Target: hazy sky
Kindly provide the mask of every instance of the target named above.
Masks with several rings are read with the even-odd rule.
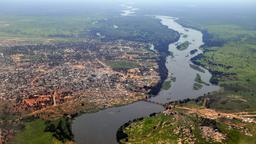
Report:
[[[210,7],[221,8],[247,8],[254,9],[255,7],[255,14],[256,12],[256,0],[0,0],[0,9],[2,5],[3,6],[2,8],[17,7],[29,6],[33,8],[37,7],[37,6],[42,7],[47,5],[50,6],[57,6],[61,7],[65,4],[65,7],[78,6],[89,6],[91,5],[87,3],[93,3],[95,7],[103,6],[107,6],[106,3],[109,6],[118,6],[113,4],[118,4],[118,5],[130,3],[137,5],[138,7],[145,6],[155,7],[158,6],[158,7],[165,6],[176,6],[202,8]]]
[[[41,2],[72,2],[70,3],[79,2],[87,2],[91,1],[106,2],[121,2],[119,3],[126,2],[135,2],[139,3],[144,2],[142,3],[147,3],[168,2],[179,2],[196,3],[232,3],[249,4],[256,4],[256,0],[1,0],[1,2],[34,2],[32,3]]]

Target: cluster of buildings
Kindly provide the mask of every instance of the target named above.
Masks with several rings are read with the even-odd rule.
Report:
[[[31,109],[36,110],[44,108],[48,106],[56,106],[57,104],[61,104],[70,100],[71,99],[73,98],[69,96],[65,96],[61,93],[57,91],[56,91],[51,95],[47,95],[35,96],[31,98],[29,98],[23,99],[21,103],[25,109]]]
[[[146,44],[140,43],[123,41],[107,42],[102,42],[91,40],[82,42],[56,43],[44,45],[43,44],[31,45],[23,45],[2,49],[0,51],[4,56],[0,58],[0,99],[10,100],[14,101],[22,108],[26,110],[38,110],[50,106],[57,105],[83,97],[87,101],[93,102],[97,104],[112,104],[108,101],[136,99],[135,97],[139,95],[145,95],[150,87],[156,85],[159,81],[157,60],[158,56],[157,53],[148,50]],[[133,68],[117,70],[113,69],[108,63],[110,61],[131,61],[137,64],[137,67]]]

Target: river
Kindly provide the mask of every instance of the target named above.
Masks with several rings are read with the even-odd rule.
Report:
[[[158,16],[155,18],[160,19],[162,25],[168,26],[169,29],[172,29],[180,33],[181,35],[180,39],[175,43],[169,44],[169,50],[173,55],[168,56],[166,62],[166,66],[169,72],[167,81],[172,80],[172,85],[170,89],[166,90],[161,90],[158,95],[149,99],[149,101],[160,103],[164,104],[173,101],[182,100],[188,98],[194,98],[205,95],[209,92],[218,91],[220,87],[210,84],[209,82],[211,75],[207,70],[199,67],[205,71],[203,72],[198,71],[189,66],[193,63],[189,59],[201,53],[200,46],[203,45],[202,34],[201,32],[190,28],[186,28],[176,22],[177,18],[175,18],[164,16]],[[143,101],[139,101],[129,105],[111,108],[107,109],[94,113],[84,114],[76,118],[73,122],[72,127],[72,131],[74,135],[75,141],[79,144],[116,144],[116,133],[119,127],[128,121],[143,117],[149,116],[152,113],[157,113],[162,111],[165,109],[160,105],[158,105]],[[209,85],[204,85],[200,90],[194,90],[193,87],[197,73],[201,76],[201,79],[205,82],[209,83]],[[189,47],[185,50],[178,50],[177,45],[182,43],[186,41],[190,42]],[[190,50],[198,50],[194,55],[190,54]],[[173,79],[175,76],[175,82]]]

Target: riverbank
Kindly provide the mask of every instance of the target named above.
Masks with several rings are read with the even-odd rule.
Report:
[[[189,103],[185,103],[171,106],[161,113],[141,119],[136,120],[131,123],[127,123],[122,130],[119,130],[119,134],[121,134],[118,140],[119,143],[155,143],[159,142],[168,143],[237,143],[241,144],[246,143],[251,144],[255,143],[256,139],[255,138],[256,134],[254,130],[256,127],[256,121],[252,119],[248,118],[246,114],[232,113],[228,113],[216,111],[212,109],[208,109],[197,105],[193,105]]]
[[[193,88],[194,81],[198,72],[190,67],[190,57],[195,56],[186,56],[191,53],[189,52],[195,49],[200,50],[199,48],[202,44],[202,35],[200,32],[190,29],[184,28],[174,21],[177,20],[170,17],[157,17],[157,19],[160,19],[161,24],[169,29],[173,29],[178,28],[182,29],[182,32],[178,31],[177,32],[189,35],[186,37],[179,37],[179,41],[188,40],[192,43],[186,50],[180,51],[176,49],[176,43],[171,43],[169,46],[168,52],[162,52],[162,57],[167,60],[164,64],[162,59],[161,65],[167,68],[168,72],[166,76],[166,68],[164,77],[168,76],[165,80],[169,80],[170,76],[176,76],[176,80],[172,86],[169,90],[161,90],[156,97],[152,97],[146,100],[150,102],[144,102],[142,101],[129,105],[107,109],[95,113],[87,114],[83,115],[75,119],[72,128],[76,142],[81,143],[101,144],[106,143],[116,143],[116,132],[123,124],[128,122],[142,117],[146,117],[153,113],[158,113],[164,110],[163,105],[170,102],[175,101],[192,99],[203,95],[216,90],[219,88],[212,85],[206,86],[198,91],[194,91]],[[207,70],[205,70],[205,73],[200,75],[203,81],[208,82],[211,76]],[[170,53],[174,53],[171,57]],[[160,50],[164,47],[159,47]],[[160,86],[157,89],[159,92]],[[186,73],[189,72],[189,75]]]
[[[158,62],[159,70],[160,80],[158,84],[151,88],[150,93],[149,91],[150,96],[156,96],[161,90],[162,86],[165,81],[166,80],[167,80],[169,74],[168,72],[168,68],[166,67],[166,63],[167,57],[171,55],[169,50],[168,49],[170,43],[173,43],[179,40],[180,36],[180,34],[178,38],[174,40],[167,44],[161,44],[163,45],[159,44],[155,45],[156,50],[160,53],[160,56]]]
[[[223,143],[243,143],[254,144],[256,140],[255,126],[255,88],[252,86],[255,86],[255,42],[252,42],[252,37],[248,38],[252,32],[247,32],[241,40],[238,40],[246,28],[235,29],[237,33],[232,33],[232,28],[231,26],[232,39],[225,40],[229,28],[225,24],[223,30],[219,30],[221,27],[217,24],[217,32],[208,33],[207,31],[202,32],[204,44],[202,47],[203,53],[191,58],[191,61],[198,66],[203,67],[209,71],[212,75],[210,82],[213,84],[219,84],[224,88],[221,88],[220,92],[205,95],[196,99],[188,99],[182,103],[175,104],[178,108],[174,108],[171,115],[164,118],[162,113],[159,114],[153,117],[147,117],[142,120],[141,119],[120,128],[124,137],[121,141],[123,143],[137,143],[135,142],[153,143],[156,141],[177,143],[181,140],[188,140],[189,137],[199,133],[204,135],[197,135],[196,143],[215,143],[212,140],[221,134]],[[187,123],[178,124],[175,122],[184,120],[192,122],[200,118],[205,117],[208,122],[202,125],[199,120],[195,123],[200,124],[192,129],[190,124],[189,127],[183,127]],[[176,127],[181,127],[180,131],[188,130],[190,136],[186,136],[186,133],[171,133],[176,130],[172,128],[173,124]],[[180,108],[184,109],[184,105],[188,113],[182,112],[182,115],[176,114],[180,112]],[[177,121],[173,122],[171,118],[180,117]],[[189,144],[196,141],[193,139],[189,139]],[[211,128],[216,129],[214,134]],[[198,129],[199,131],[195,133],[194,129]],[[170,132],[172,132],[167,135],[162,134]],[[223,41],[227,42],[223,45]],[[194,118],[190,116],[195,116]]]

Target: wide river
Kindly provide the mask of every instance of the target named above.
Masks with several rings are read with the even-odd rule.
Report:
[[[156,18],[160,20],[161,24],[180,33],[181,35],[180,39],[175,43],[169,44],[169,51],[173,54],[167,57],[166,66],[168,68],[169,76],[166,81],[173,80],[171,88],[167,90],[161,90],[158,95],[149,99],[149,101],[160,103],[164,104],[173,101],[182,100],[188,98],[194,98],[205,95],[209,92],[218,91],[219,87],[210,84],[209,82],[211,75],[207,70],[202,68],[205,72],[201,72],[192,68],[190,58],[191,58],[203,52],[199,49],[203,42],[202,38],[203,36],[201,32],[193,29],[184,27],[176,22],[177,18],[174,18],[166,16],[157,16]],[[160,105],[158,105],[143,101],[139,101],[129,105],[105,109],[95,113],[84,114],[74,119],[72,126],[72,131],[74,135],[75,141],[79,144],[113,144],[117,143],[116,138],[116,133],[119,127],[120,127],[125,123],[131,120],[139,118],[148,116],[152,113],[157,113],[162,111],[165,109]],[[204,82],[209,83],[209,85],[204,85],[200,90],[194,90],[193,87],[195,80],[197,74],[199,74]],[[189,47],[185,50],[178,50],[177,45],[182,43],[186,41],[190,42]],[[190,50],[198,50],[194,55],[190,54]]]

